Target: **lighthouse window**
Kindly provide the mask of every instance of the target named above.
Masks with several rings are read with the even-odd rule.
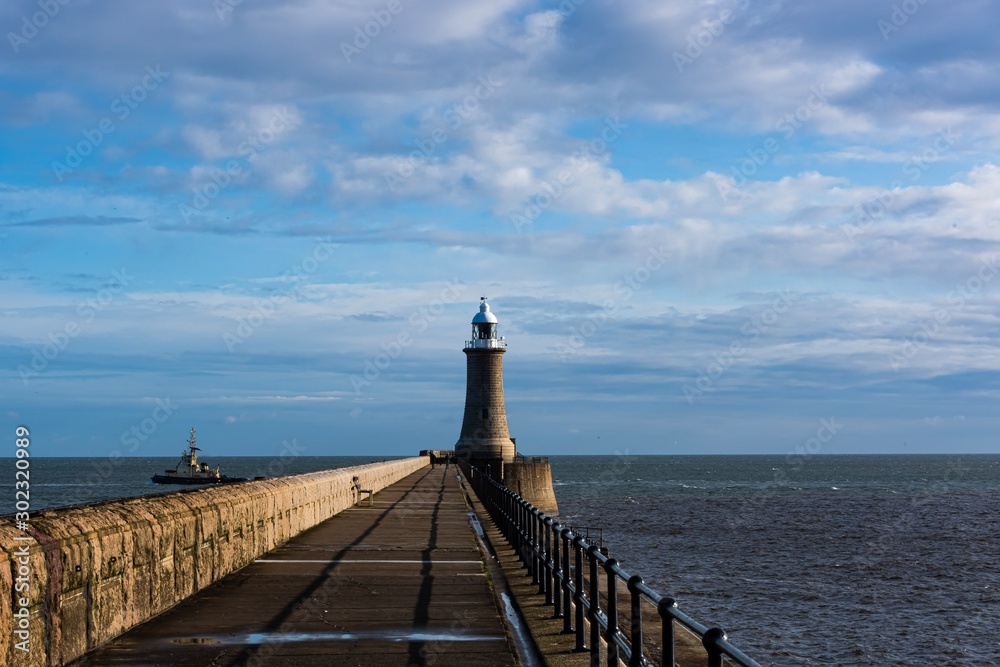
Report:
[[[488,410],[487,408],[483,408],[481,411],[481,416],[483,420],[488,419],[489,415]]]

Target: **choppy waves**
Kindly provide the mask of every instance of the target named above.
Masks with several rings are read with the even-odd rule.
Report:
[[[839,456],[818,460],[805,480],[776,486],[765,477],[758,481],[719,457],[683,457],[700,460],[699,481],[678,481],[693,463],[659,469],[660,485],[644,460],[641,484],[623,475],[618,484],[582,485],[569,494],[557,489],[563,522],[600,529],[613,554],[657,589],[676,598],[683,609],[703,621],[722,626],[736,644],[765,665],[1000,665],[1000,528],[999,457],[983,457],[987,467],[959,478],[934,465],[951,465],[943,456],[941,461],[868,461],[863,474],[851,474],[857,461],[838,462]],[[586,459],[553,459],[555,476],[561,481],[585,477]],[[590,469],[599,476],[600,465]]]

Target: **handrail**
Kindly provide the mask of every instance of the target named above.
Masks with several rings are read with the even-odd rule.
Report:
[[[465,341],[465,349],[505,349],[507,346],[506,341],[487,338],[482,338]]]
[[[520,453],[515,453],[514,461],[518,463],[548,463],[549,461],[548,456],[526,456]]]
[[[590,651],[590,667],[600,667],[602,639],[605,645],[607,665],[617,665],[620,659],[631,667],[647,667],[654,664],[643,652],[642,600],[655,607],[662,626],[660,666],[673,667],[675,652],[674,622],[678,623],[698,637],[707,651],[707,667],[722,667],[724,656],[728,663],[742,667],[762,666],[730,643],[722,628],[706,626],[679,610],[673,598],[663,596],[643,582],[639,575],[631,575],[596,545],[549,517],[483,471],[461,461],[462,470],[499,530],[515,550],[538,588],[538,594],[545,595],[545,604],[553,606],[553,618],[562,619],[564,634],[575,633],[576,651]],[[629,628],[619,627],[619,583],[624,583],[630,612]],[[601,604],[599,573],[602,569],[606,575],[606,605]],[[584,569],[589,570],[588,587],[585,591]],[[591,629],[587,637],[585,627],[588,623]]]

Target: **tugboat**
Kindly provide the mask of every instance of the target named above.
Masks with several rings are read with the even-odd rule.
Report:
[[[164,484],[210,484],[231,483],[248,481],[248,478],[238,478],[221,475],[218,467],[210,469],[207,463],[198,464],[196,452],[201,451],[196,445],[195,430],[192,427],[188,443],[188,450],[182,452],[181,458],[174,470],[165,470],[165,474],[156,474],[151,478],[153,483]]]

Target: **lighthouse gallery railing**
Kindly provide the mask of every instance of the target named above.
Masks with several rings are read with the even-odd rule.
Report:
[[[463,465],[463,471],[499,530],[515,550],[547,604],[553,607],[553,618],[563,619],[563,634],[575,634],[575,651],[590,651],[590,667],[601,667],[602,641],[606,650],[606,665],[618,665],[621,660],[631,667],[644,667],[654,664],[671,667],[675,664],[675,622],[699,637],[707,653],[707,667],[722,667],[724,663],[746,667],[762,667],[729,642],[722,628],[706,626],[680,611],[672,598],[664,596],[647,586],[639,575],[629,575],[614,558],[610,558],[594,545],[538,510],[481,470]],[[649,653],[643,643],[643,601],[656,608],[661,627],[658,664],[648,658],[657,649],[654,645]],[[619,586],[623,582],[628,596],[628,620],[623,628],[619,616]],[[602,571],[606,581],[605,596],[602,601],[599,578]]]
[[[479,338],[465,341],[465,349],[503,349],[507,347],[506,341],[488,338]]]

